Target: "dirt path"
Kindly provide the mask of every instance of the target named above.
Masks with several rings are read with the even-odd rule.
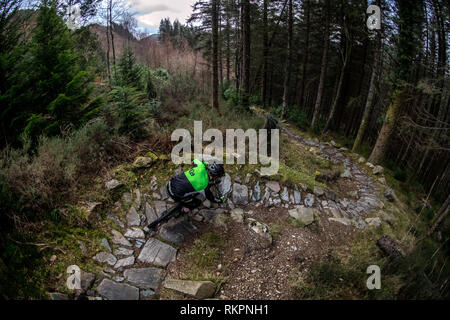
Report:
[[[209,227],[203,227],[202,232],[218,232],[225,240],[225,245],[222,249],[219,262],[220,266],[215,272],[226,280],[222,286],[219,295],[220,299],[292,299],[291,287],[298,277],[312,264],[329,257],[330,252],[335,248],[350,241],[356,233],[367,228],[367,222],[374,224],[373,220],[364,220],[370,215],[384,207],[382,200],[380,185],[360,165],[355,163],[345,154],[346,150],[305,139],[294,132],[284,127],[283,132],[298,142],[306,149],[312,147],[320,149],[324,157],[328,157],[333,162],[344,167],[347,172],[346,178],[341,177],[333,183],[340,189],[335,202],[324,195],[316,196],[312,207],[319,211],[318,221],[306,227],[300,227],[290,224],[288,211],[296,206],[290,202],[286,208],[282,207],[267,208],[257,204],[242,206],[245,218],[253,218],[267,225],[275,235],[272,245],[268,247],[261,246],[257,234],[250,232],[246,224],[230,220],[225,230]],[[188,242],[179,252],[178,260],[182,262],[172,264],[169,268],[169,277],[182,278],[186,273],[185,262],[189,260],[189,254],[193,242]],[[303,191],[301,197],[304,203],[308,193]]]

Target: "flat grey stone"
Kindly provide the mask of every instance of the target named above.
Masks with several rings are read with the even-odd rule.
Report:
[[[162,201],[154,201],[154,206],[156,213],[156,215],[159,217],[166,209],[167,211],[167,206],[166,202]]]
[[[316,214],[315,209],[311,208],[307,208],[303,206],[297,206],[296,208],[288,211],[289,215],[305,225],[308,225],[314,222],[314,219]]]
[[[175,244],[180,245],[185,241],[188,236],[192,234],[197,232],[197,228],[186,219],[182,217],[182,220],[178,219],[176,220],[172,220],[162,226],[160,230],[160,237],[164,240]]]
[[[289,195],[288,188],[286,187],[284,187],[282,193],[280,194],[281,200],[285,202],[289,202]]]
[[[101,241],[101,246],[105,248],[108,252],[112,253],[112,250],[106,238],[103,238]]]
[[[157,290],[161,283],[164,277],[165,272],[163,269],[150,267],[151,268],[144,268],[136,269],[134,268],[125,270],[124,274],[126,281],[141,288]]]
[[[280,184],[276,181],[270,181],[266,183],[266,187],[268,187],[272,192],[279,193],[281,189]]]
[[[100,284],[97,289],[98,293],[109,300],[139,300],[139,289],[135,287],[125,284],[117,283],[113,281],[108,279],[104,279]]]
[[[112,266],[117,262],[117,258],[115,257],[110,253],[105,252],[101,252],[99,253],[92,258],[95,260],[101,263],[106,263]]]
[[[315,186],[314,189],[314,194],[319,197],[323,196],[325,192],[324,192],[323,188],[319,187],[320,186]]]
[[[129,226],[139,226],[140,224],[140,218],[135,208],[133,207],[132,207],[127,214],[126,218],[128,227]]]
[[[227,172],[223,178],[222,178],[220,183],[218,184],[218,188],[219,192],[223,195],[225,195],[231,192],[231,189],[232,183],[230,175]]]
[[[113,238],[111,241],[115,244],[124,246],[128,246],[131,247],[132,245],[121,233],[115,230],[112,230]]]
[[[301,194],[298,190],[294,190],[294,204],[301,204]]]
[[[237,205],[243,205],[248,204],[248,190],[247,186],[235,183],[233,185],[232,199],[234,204]]]
[[[147,203],[145,205],[145,212],[147,220],[147,223],[150,224],[155,221],[158,217],[156,214],[155,210]]]
[[[194,297],[198,299],[202,299],[211,298],[214,294],[216,290],[216,286],[213,282],[209,281],[195,281],[185,280],[167,279],[164,283],[165,288],[174,290],[190,296]]]
[[[135,260],[134,256],[129,256],[131,257],[128,257],[118,260],[114,266],[115,269],[126,267],[134,264]]]
[[[165,200],[169,198],[167,191],[166,185],[164,185],[160,188],[161,200]]]
[[[133,254],[134,252],[134,250],[125,248],[119,248],[115,250],[114,249],[114,254],[117,256],[129,256]]]
[[[305,198],[304,201],[304,202],[307,207],[312,207],[314,205],[315,199],[314,195],[308,193]]]
[[[378,166],[375,166],[373,170],[373,174],[376,175],[380,174],[384,172],[384,168],[382,166],[376,165]]]
[[[123,186],[124,184],[115,179],[113,179],[105,183],[106,188],[111,191],[119,188]]]
[[[138,239],[139,238],[145,238],[145,236],[144,232],[140,229],[135,227],[136,228],[128,229],[124,236],[128,238]]]
[[[255,186],[253,192],[253,193],[251,198],[252,202],[257,202],[261,200],[261,190],[259,181],[258,181]]]
[[[152,264],[156,266],[166,267],[169,263],[175,260],[177,252],[177,249],[158,240],[151,237],[146,243],[142,249],[140,255],[139,253],[138,259],[140,262],[145,263]]]
[[[93,285],[96,278],[96,275],[92,273],[86,272],[85,272],[81,270],[80,281],[81,290],[82,290],[85,292],[89,290]]]

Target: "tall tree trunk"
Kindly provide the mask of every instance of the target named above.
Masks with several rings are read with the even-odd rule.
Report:
[[[231,62],[231,30],[230,19],[231,21],[229,2],[227,2],[226,9],[226,80],[228,85],[230,82]]]
[[[372,68],[372,72],[369,89],[363,116],[359,128],[358,133],[353,146],[352,151],[355,152],[357,151],[363,139],[368,122],[370,115],[375,94],[376,86],[376,81],[379,61],[381,53],[381,34],[379,30],[377,36],[376,42],[377,40],[376,51],[374,56],[374,60]]]
[[[242,44],[243,48],[242,79],[242,83],[243,87],[241,99],[243,105],[248,106],[250,90],[250,45],[251,41],[250,34],[250,0],[241,0],[242,10],[242,23],[243,35]]]
[[[285,69],[283,89],[282,108],[282,117],[284,118],[286,117],[288,100],[289,89],[290,83],[292,59],[292,48],[293,26],[293,5],[292,0],[289,0],[288,9],[288,37],[287,46],[288,58],[285,64]]]
[[[261,90],[261,97],[263,104],[263,106],[266,106],[267,94],[267,78],[268,56],[268,49],[269,51],[268,42],[268,1],[270,0],[264,0],[263,6],[263,60],[262,67]]]
[[[324,42],[324,46],[322,58],[321,69],[319,84],[316,100],[314,108],[312,121],[311,128],[315,128],[317,123],[319,113],[323,95],[325,79],[326,77],[326,72],[328,64],[329,40],[329,31],[330,26],[329,19],[329,0],[325,0],[324,12],[325,14],[325,21]]]
[[[396,71],[396,88],[393,95],[392,101],[386,113],[385,120],[372,152],[369,161],[375,164],[379,164],[384,159],[386,151],[401,111],[407,97],[407,86],[406,82],[410,77],[412,61],[418,48],[419,34],[421,27],[421,21],[423,21],[421,14],[421,8],[423,8],[423,0],[398,0],[400,24],[399,40]]]
[[[343,52],[343,64],[341,69],[335,97],[327,121],[323,130],[323,134],[328,130],[334,117],[335,112],[339,101],[341,96],[343,81],[344,83],[344,78],[349,59],[351,55],[352,45],[349,33],[347,27],[343,25],[342,37],[345,44],[345,52]]]
[[[112,13],[112,9],[113,1],[111,0],[109,2],[109,14],[110,26],[110,30],[111,44],[113,56],[113,63],[114,73],[115,77],[117,77],[116,70],[116,63],[115,46],[114,41],[113,26]]]
[[[107,49],[106,60],[107,66],[107,70],[109,82],[111,83],[111,78],[110,59],[110,50],[109,31],[109,27],[110,29],[109,20],[109,10],[107,10],[106,27],[106,31]]]
[[[300,87],[299,98],[299,108],[303,108],[304,97],[306,77],[307,67],[309,55],[309,48],[310,28],[310,0],[302,1],[305,6],[306,24],[305,47],[304,45],[303,60],[302,71]]]
[[[218,69],[218,4],[218,0],[212,0],[212,47],[213,45],[212,66],[213,70],[212,75],[213,97],[213,108],[218,110],[219,106],[218,95],[218,76],[219,78]]]

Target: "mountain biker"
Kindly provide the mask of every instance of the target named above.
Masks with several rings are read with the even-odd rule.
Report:
[[[188,213],[192,210],[200,206],[202,201],[196,197],[201,194],[204,194],[208,200],[217,203],[222,203],[226,202],[226,198],[222,195],[219,199],[211,192],[210,188],[219,182],[220,178],[226,174],[223,165],[216,163],[208,164],[195,158],[193,162],[194,166],[189,170],[175,176],[168,182],[167,187],[168,194],[175,202],[183,204],[182,213]]]

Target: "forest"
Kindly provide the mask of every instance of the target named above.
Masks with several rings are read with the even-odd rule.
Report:
[[[262,295],[276,281],[261,282],[262,288],[235,288],[237,266],[225,268],[236,261],[221,255],[235,239],[230,234],[234,221],[220,232],[213,228],[176,247],[182,265],[166,264],[168,275],[186,280],[208,280],[216,285],[219,299],[448,299],[450,295],[450,242],[450,79],[449,59],[450,3],[440,0],[197,0],[187,21],[162,19],[157,34],[143,33],[128,0],[0,0],[0,230],[0,299],[48,299],[48,292],[62,292],[70,297],[74,294],[64,287],[67,266],[75,264],[96,275],[95,288],[103,287],[105,279],[91,258],[108,237],[111,230],[121,229],[111,219],[111,212],[125,222],[132,207],[148,219],[147,205],[156,206],[163,194],[155,196],[152,181],[157,181],[158,190],[178,168],[167,160],[175,143],[170,134],[176,128],[192,129],[194,120],[203,120],[204,126],[224,131],[229,128],[263,129],[273,120],[282,133],[280,173],[269,182],[250,166],[226,165],[234,184],[249,184],[251,198],[262,183],[268,188],[274,181],[293,196],[299,187],[302,199],[312,194],[329,204],[367,197],[386,202],[374,211],[389,213],[389,220],[365,215],[364,222],[384,221],[368,231],[351,231],[348,239],[336,230],[336,244],[327,238],[335,230],[329,224],[332,219],[358,220],[355,215],[326,218],[327,206],[314,203],[315,221],[310,226],[293,220],[288,194],[285,209],[245,202],[245,221],[255,218],[248,210],[267,225],[275,244],[290,236],[310,236],[334,244],[289,270],[277,296]],[[365,287],[366,269],[369,264],[380,264],[387,273],[382,290],[368,291]],[[386,234],[402,248],[401,261],[376,248]],[[140,297],[152,290],[151,299],[181,299],[168,286],[138,290]],[[136,160],[143,156],[153,158],[152,169],[136,171]],[[123,182],[122,190],[105,190],[104,182],[113,178]],[[232,222],[236,203],[222,207],[231,212]],[[283,221],[269,215],[275,212],[287,216]],[[320,173],[338,170],[335,178]],[[345,180],[347,168],[355,180]],[[90,221],[95,206],[99,216]],[[71,8],[80,8],[76,20]],[[339,279],[346,279],[347,286],[341,287]],[[245,264],[251,268],[252,253]],[[157,238],[166,240],[161,230]],[[319,234],[320,225],[327,235]],[[341,153],[351,160],[341,160]]]

